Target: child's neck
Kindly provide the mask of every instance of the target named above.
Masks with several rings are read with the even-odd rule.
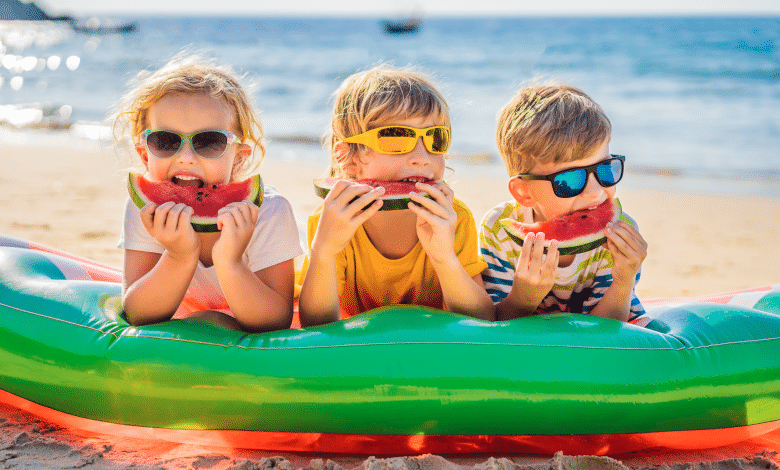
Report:
[[[407,255],[416,245],[418,241],[416,229],[416,215],[409,210],[397,210],[395,211],[380,211],[363,224],[370,241],[377,250],[388,259],[400,259]]]
[[[200,249],[199,260],[206,268],[213,266],[212,250],[214,245],[219,238],[220,232],[207,233],[203,232],[197,234],[200,239],[201,251]]]

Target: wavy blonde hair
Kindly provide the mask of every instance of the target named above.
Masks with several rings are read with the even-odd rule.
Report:
[[[256,170],[265,155],[265,148],[262,141],[263,131],[261,121],[249,95],[240,82],[232,68],[226,65],[217,65],[213,59],[206,58],[201,54],[192,54],[182,51],[157,71],[141,71],[131,82],[130,90],[125,94],[117,107],[113,125],[113,134],[116,141],[126,145],[130,143],[134,146],[139,142],[140,135],[149,125],[148,115],[149,109],[153,104],[166,95],[177,93],[184,94],[205,94],[223,102],[235,111],[237,135],[241,142],[252,146],[253,150],[251,155],[234,165],[231,181],[238,175],[247,175]],[[136,153],[130,150],[131,155]]]
[[[445,99],[433,84],[428,76],[408,68],[394,68],[384,64],[370,69],[355,73],[344,80],[334,94],[335,100],[330,130],[325,134],[324,141],[330,150],[331,159],[328,171],[328,176],[354,178],[345,172],[345,164],[365,150],[365,146],[358,144],[349,144],[349,152],[346,158],[339,159],[335,149],[336,144],[347,138],[360,134],[374,128],[391,123],[393,119],[411,119],[419,117],[433,117],[439,125],[450,127],[449,109]]]
[[[562,163],[584,159],[611,137],[611,123],[600,106],[581,90],[572,86],[561,84],[540,84],[522,88],[499,113],[496,139],[499,150],[510,176],[529,172],[536,163]]]

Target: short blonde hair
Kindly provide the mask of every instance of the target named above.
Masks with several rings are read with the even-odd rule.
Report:
[[[328,171],[329,176],[344,177],[355,177],[347,174],[344,169],[345,164],[357,156],[364,146],[357,144],[349,144],[349,153],[346,159],[338,161],[335,149],[336,144],[348,138],[389,123],[394,119],[401,118],[433,117],[439,125],[450,127],[449,109],[445,99],[426,75],[409,69],[398,69],[383,65],[348,76],[334,94],[335,100],[330,130],[326,134],[324,140],[330,151],[331,159]]]
[[[501,155],[504,160],[509,176],[526,173],[537,163],[563,163],[583,159],[605,142],[611,138],[611,123],[600,106],[581,90],[572,86],[560,84],[532,85],[521,89],[499,113],[496,140]]]
[[[235,111],[237,135],[241,142],[253,146],[253,152],[249,157],[236,164],[231,179],[237,174],[248,174],[255,170],[265,156],[265,149],[262,142],[263,132],[261,121],[249,95],[239,81],[231,67],[224,65],[216,65],[214,59],[206,59],[200,54],[179,53],[157,71],[141,71],[131,83],[131,89],[124,95],[117,108],[114,120],[113,129],[114,138],[121,143],[131,139],[134,145],[139,142],[140,134],[149,126],[148,115],[149,108],[162,97],[171,94],[205,94],[223,102]]]

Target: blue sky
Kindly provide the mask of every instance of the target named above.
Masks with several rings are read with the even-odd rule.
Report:
[[[660,14],[727,15],[735,14],[780,16],[780,1],[776,0],[535,0],[425,0],[402,2],[399,3],[409,9],[415,4],[424,15],[436,16],[447,15],[471,16],[484,15],[557,15],[565,14],[586,15],[637,15]],[[353,0],[139,0],[125,1],[86,0],[35,0],[50,13],[93,14],[135,14],[149,12],[156,14],[214,14],[230,16],[255,15],[276,15],[381,16],[392,15],[398,11],[399,1]]]

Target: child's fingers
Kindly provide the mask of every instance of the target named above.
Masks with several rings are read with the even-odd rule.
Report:
[[[441,219],[452,219],[456,217],[455,212],[450,202],[442,195],[440,200],[434,200],[420,193],[411,192],[410,197],[411,200],[407,207],[411,209],[416,209],[415,212],[421,214],[420,209],[423,209],[422,212],[429,212],[437,217]]]
[[[176,205],[172,202],[167,202],[157,207],[154,213],[153,225],[153,229],[158,232],[164,231],[169,225],[168,219],[171,211]]]
[[[530,266],[532,270],[536,270],[540,268],[542,264],[542,260],[544,253],[544,242],[545,236],[543,232],[536,233],[535,241],[532,247],[530,255]]]
[[[372,204],[378,200],[383,195],[385,191],[384,187],[373,188],[366,186],[366,188],[371,188],[369,191],[361,195],[353,197],[348,200],[345,199],[347,204],[345,208],[349,216],[353,217],[357,214],[372,207]]]
[[[344,180],[339,180],[331,189],[327,195],[325,199],[334,199],[340,196],[341,193],[346,189],[354,185],[348,181]]]
[[[547,250],[546,257],[544,260],[542,267],[542,275],[545,279],[553,276],[558,267],[559,259],[560,255],[558,249],[558,241],[554,239],[551,240]]]
[[[450,187],[443,183],[438,183],[435,185],[430,185],[422,183],[416,183],[415,188],[430,195],[432,199],[436,201],[441,205],[452,205],[454,198],[454,192]]]
[[[164,230],[170,233],[174,233],[185,226],[185,223],[189,224],[190,220],[190,215],[193,211],[190,207],[178,202],[168,212],[166,217]]]
[[[140,217],[143,225],[148,232],[151,232],[154,226],[155,212],[158,206],[153,203],[149,203],[141,209],[140,213]]]
[[[519,260],[519,266],[527,267],[530,261],[536,237],[536,233],[527,233],[524,239]]]
[[[366,221],[378,212],[381,208],[383,204],[383,200],[376,200],[369,205],[360,212],[353,216],[352,221],[358,225],[362,225]]]
[[[253,217],[251,208],[252,204],[245,202],[239,202],[235,203],[232,203],[222,208],[218,211],[218,215],[227,212],[231,213],[237,225],[243,227],[253,225]]]
[[[647,247],[647,243],[635,229],[629,225],[624,223],[609,224],[605,230],[605,234],[613,246],[624,255],[637,254],[643,259],[646,255]]]
[[[362,195],[373,192],[376,194],[384,193],[384,187],[379,187],[375,188],[367,185],[354,183],[344,180],[339,180],[334,186],[325,198],[328,201],[339,202],[345,206],[349,204],[354,199]]]

